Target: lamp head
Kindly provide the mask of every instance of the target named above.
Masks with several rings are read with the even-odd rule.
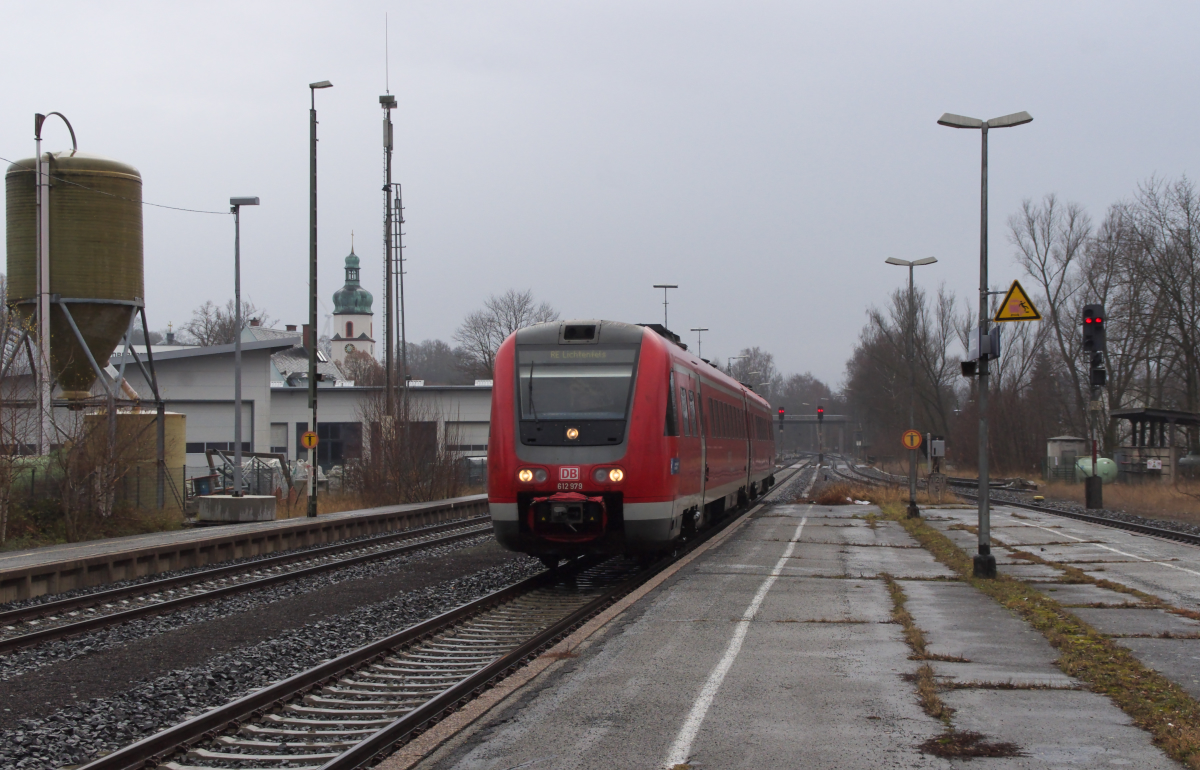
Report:
[[[332,87],[332,83],[327,80],[316,82],[309,84],[310,89],[323,89]]]
[[[230,205],[235,207],[246,206],[258,206],[261,200],[257,197],[232,197],[230,200]]]
[[[938,261],[936,257],[926,257],[914,261],[912,264],[916,266],[920,266],[924,265],[933,264]]]
[[[889,264],[908,267],[914,264],[909,261],[893,257],[889,257],[884,261]]]

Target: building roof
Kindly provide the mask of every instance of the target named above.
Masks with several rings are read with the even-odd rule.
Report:
[[[236,346],[232,343],[212,346],[153,346],[153,355],[156,360],[170,360],[204,356],[233,354]],[[242,343],[242,352],[265,350],[279,350],[291,347],[291,342],[276,340],[256,340]],[[124,358],[123,349],[114,352],[109,362],[114,365],[119,365]],[[144,362],[146,359],[146,345],[133,345],[132,347]],[[126,363],[133,365],[134,361],[131,356]]]
[[[1118,409],[1109,411],[1111,418],[1142,422],[1167,422],[1185,425],[1200,425],[1200,413],[1189,412],[1176,410],[1149,408],[1132,408],[1128,409]]]

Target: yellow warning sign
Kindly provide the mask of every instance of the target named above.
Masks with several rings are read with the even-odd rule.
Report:
[[[920,447],[922,443],[922,435],[917,430],[909,429],[902,435],[902,442],[905,447],[911,450],[914,450]]]
[[[308,449],[312,449],[316,447],[318,443],[318,434],[312,431],[307,431],[301,435],[301,443],[304,448]]]
[[[1024,321],[1041,321],[1042,317],[1019,282],[1015,280],[1001,303],[993,320],[997,322]]]

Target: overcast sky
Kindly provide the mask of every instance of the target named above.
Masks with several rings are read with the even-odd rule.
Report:
[[[871,304],[880,304],[907,275],[882,260],[937,255],[939,264],[917,270],[919,283],[972,295],[978,282],[979,135],[935,125],[943,111],[987,118],[1027,109],[1035,122],[991,134],[992,281],[999,286],[1018,276],[1004,224],[1023,199],[1051,192],[1085,205],[1096,218],[1148,176],[1196,175],[1200,6],[1190,3],[1069,2],[922,3],[616,2],[287,2],[121,3],[111,1],[6,5],[7,36],[0,50],[0,155],[11,160],[33,156],[32,115],[57,109],[71,118],[82,150],[126,161],[141,170],[147,202],[224,211],[231,195],[260,195],[263,206],[243,214],[243,283],[245,294],[282,323],[302,323],[307,314],[308,82],[329,79],[335,88],[316,94],[320,120],[320,294],[329,313],[353,232],[379,322],[382,248],[380,95],[385,91],[384,13],[390,20],[391,91],[397,96],[395,178],[405,186],[409,339],[449,338],[462,318],[492,293],[528,288],[568,316],[661,323],[662,283],[673,283],[669,324],[694,345],[693,327],[705,326],[704,355],[723,357],[759,344],[788,372],[810,371],[836,385]],[[146,298],[151,326],[181,325],[198,303],[232,297],[232,217],[145,209]],[[47,149],[68,148],[66,129],[50,124]]]

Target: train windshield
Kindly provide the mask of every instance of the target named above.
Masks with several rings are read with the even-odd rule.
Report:
[[[590,348],[519,349],[517,362],[520,406],[523,420],[623,420],[627,416],[638,352],[637,347],[600,349]]]

